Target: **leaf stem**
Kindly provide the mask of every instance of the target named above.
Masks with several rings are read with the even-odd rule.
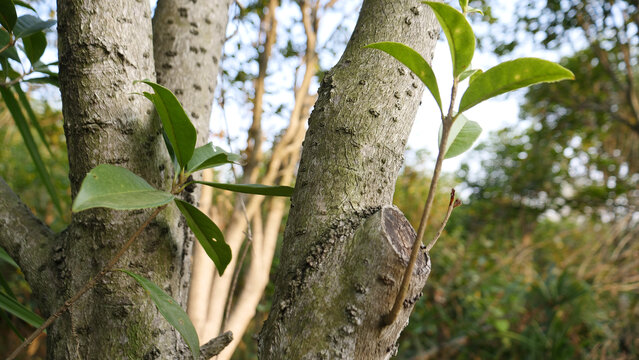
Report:
[[[410,258],[401,283],[400,288],[390,313],[382,316],[382,325],[385,326],[391,325],[397,318],[401,310],[404,299],[406,297],[411,279],[413,270],[422,245],[422,239],[425,233],[431,210],[438,181],[440,176],[442,164],[445,156],[448,138],[451,128],[456,118],[453,114],[454,105],[459,81],[457,76],[453,82],[451,93],[451,99],[447,116],[442,118],[442,134],[437,158],[427,197],[415,240],[411,252]]]
[[[65,301],[63,305],[52,315],[37,329],[12,353],[7,358],[6,360],[13,360],[36,338],[49,326],[87,292],[95,286],[116,264],[122,256],[130,247],[134,241],[151,222],[167,205],[162,205],[154,210],[146,220],[127,241],[95,277],[91,279],[79,290],[72,297]]]

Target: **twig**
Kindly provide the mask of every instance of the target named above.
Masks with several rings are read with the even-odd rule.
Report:
[[[233,338],[233,333],[230,331],[228,331],[210,340],[205,344],[200,347],[200,357],[203,359],[208,359],[219,354],[232,342]]]
[[[461,201],[459,199],[455,199],[455,189],[452,189],[451,192],[450,199],[446,215],[441,225],[433,239],[430,242],[425,249],[425,253],[429,253],[441,235],[452,213],[453,209],[461,205]]]
[[[24,341],[6,360],[13,360],[36,338],[49,326],[78,300],[89,290],[93,288],[99,280],[101,280],[116,264],[123,254],[127,251],[134,241],[151,222],[167,205],[164,205],[157,208],[127,241],[100,272],[83,286],[74,296],[64,302],[64,304]]]

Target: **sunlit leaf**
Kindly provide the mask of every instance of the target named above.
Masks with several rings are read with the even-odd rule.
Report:
[[[32,64],[39,60],[43,54],[46,48],[47,44],[46,37],[44,33],[40,31],[28,36],[22,38],[24,46],[24,50],[27,57]]]
[[[194,181],[197,183],[221,189],[242,193],[261,195],[272,196],[279,196],[290,197],[295,189],[289,186],[271,186],[259,184],[232,184],[220,183],[201,181]]]
[[[535,58],[521,58],[514,60],[505,62],[494,67],[478,75],[469,85],[460,102],[458,111],[462,112],[486,100],[498,95],[535,84],[545,82],[553,82],[568,79],[574,79],[573,73],[560,65],[549,61]]]
[[[0,0],[0,23],[8,32],[12,31],[15,25],[17,20],[17,16],[14,3],[10,0]]]
[[[446,36],[450,49],[453,66],[453,76],[456,77],[469,67],[471,63],[474,54],[475,46],[475,37],[472,28],[464,15],[452,7],[446,4],[437,2],[425,1],[425,4],[429,5],[435,14]]]
[[[387,53],[395,58],[415,73],[429,90],[437,103],[441,112],[443,112],[441,99],[435,74],[430,66],[421,55],[411,48],[403,44],[394,42],[377,42],[364,47],[379,49]]]
[[[17,127],[21,135],[35,166],[39,176],[48,192],[57,211],[62,215],[63,213],[60,202],[51,178],[45,166],[23,113],[11,90],[0,86],[0,92],[5,103],[10,112]]]
[[[195,147],[197,137],[196,130],[179,101],[171,91],[164,87],[147,80],[143,80],[142,82],[152,87],[155,92],[154,95],[145,91],[144,95],[153,102],[163,125],[164,130],[174,150],[179,165],[184,168],[192,157]]]
[[[445,159],[448,159],[459,155],[470,149],[483,130],[477,122],[469,120],[462,114],[460,114],[452,125],[447,142]],[[441,142],[442,130],[440,125],[439,136],[439,142]]]
[[[129,271],[121,269],[120,271],[125,273],[138,282],[150,297],[162,315],[182,336],[190,349],[194,359],[199,359],[199,339],[196,331],[191,321],[186,313],[174,299],[167,294],[159,287],[151,281],[139,275]]]
[[[39,316],[25,306],[21,304],[16,300],[4,292],[0,292],[0,309],[3,309],[24,321],[30,325],[37,328],[45,321]]]
[[[204,249],[207,254],[212,260],[216,266],[221,277],[230,262],[232,256],[230,247],[225,242],[223,234],[216,224],[206,215],[192,205],[175,198],[175,202],[181,212],[185,216],[188,225]]]
[[[49,28],[56,24],[56,20],[42,20],[36,16],[30,15],[23,15],[18,18],[13,31],[15,38],[21,38],[29,36],[41,31]]]
[[[130,171],[124,168],[107,164],[101,164],[90,171],[86,176],[74,201],[72,209],[75,212],[97,207],[104,207],[119,210],[130,210],[157,207],[168,203],[175,197],[167,192],[157,190],[150,185],[143,179]]]
[[[470,77],[472,81],[473,77],[482,72],[482,70],[480,69],[469,69],[464,71],[459,75],[459,80],[460,82]]]
[[[186,168],[186,172],[192,172],[214,167],[225,164],[237,162],[241,159],[239,155],[226,152],[222,148],[213,146],[211,142],[200,147],[196,148],[191,159],[188,163]]]

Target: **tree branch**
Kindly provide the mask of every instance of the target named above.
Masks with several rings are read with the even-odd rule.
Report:
[[[210,340],[205,344],[200,347],[200,356],[204,359],[208,359],[219,354],[224,348],[230,344],[233,339],[233,333],[230,331],[228,331]]]
[[[53,231],[33,214],[6,183],[2,177],[0,177],[0,225],[0,244],[19,265],[27,277],[37,276],[41,276],[41,268],[48,260],[50,256],[50,249],[46,244],[51,244],[54,237]]]

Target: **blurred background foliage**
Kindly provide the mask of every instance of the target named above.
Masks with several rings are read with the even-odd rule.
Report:
[[[436,214],[444,214],[450,189],[455,186],[466,204],[454,211],[444,234],[432,252],[433,271],[408,325],[400,339],[398,359],[512,359],[639,359],[639,75],[639,12],[636,1],[588,0],[517,0],[512,19],[499,19],[491,9],[501,5],[497,0],[471,1],[473,6],[485,9],[484,24],[491,24],[479,36],[481,47],[506,58],[536,51],[561,55],[561,63],[575,73],[577,80],[531,88],[521,96],[520,122],[497,132],[474,150],[456,173],[446,175],[435,204]],[[0,174],[38,216],[59,231],[70,219],[59,215],[39,180],[9,113],[0,103]],[[64,214],[70,214],[65,145],[60,112],[26,89],[52,152],[39,143],[40,150],[61,199]],[[429,184],[429,166],[435,157],[424,150],[409,150],[407,163],[398,179],[394,202],[416,227]],[[250,103],[256,60],[254,49],[243,52],[253,40],[234,36],[235,51],[224,56],[220,102]],[[254,337],[267,315],[273,288],[269,285],[251,326],[233,358],[255,360],[257,347]],[[0,261],[0,269],[9,286],[23,304],[30,304],[29,290],[18,269]],[[294,22],[284,24],[286,35],[279,37],[276,72],[296,55]],[[276,117],[287,109],[276,81],[295,82],[295,77],[271,82],[265,111]],[[250,1],[238,11],[234,21],[245,21],[240,25],[248,29],[257,26],[251,14],[261,7]],[[345,27],[338,26],[328,41],[327,50],[337,57],[348,35]],[[0,331],[0,349],[12,349],[18,340],[4,319]],[[215,199],[220,220],[232,211],[233,199],[221,193]],[[29,326],[8,315],[12,324],[25,336]],[[442,217],[434,216],[425,240],[429,240]],[[320,57],[321,69],[330,68],[329,55]],[[278,266],[277,255],[272,270]]]

